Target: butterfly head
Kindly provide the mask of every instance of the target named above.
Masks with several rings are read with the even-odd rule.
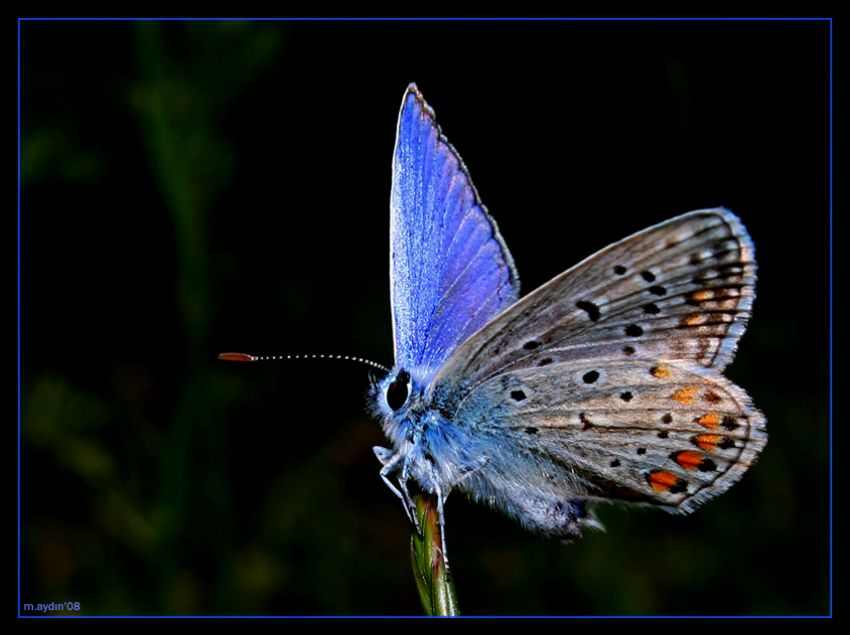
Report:
[[[370,400],[372,409],[381,419],[388,437],[399,445],[403,442],[409,431],[410,423],[420,418],[426,408],[425,399],[426,381],[413,369],[408,369],[397,365],[384,377],[373,384],[370,393]]]
[[[393,376],[388,377],[390,380],[383,392],[383,396],[387,406],[395,413],[405,407],[410,397],[410,382],[411,378],[408,371],[401,369]]]
[[[397,365],[385,376],[374,384],[371,395],[374,404],[380,415],[398,417],[403,416],[415,408],[421,401],[424,390],[423,385],[412,371]]]

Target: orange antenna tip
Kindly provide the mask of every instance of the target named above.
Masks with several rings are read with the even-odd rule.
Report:
[[[250,362],[255,361],[255,357],[251,355],[240,353],[222,353],[218,355],[218,359],[222,361],[241,362]]]

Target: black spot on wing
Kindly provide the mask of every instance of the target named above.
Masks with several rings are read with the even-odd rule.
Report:
[[[591,302],[582,300],[576,303],[576,307],[586,312],[590,320],[594,322],[598,321],[601,315],[598,306]]]

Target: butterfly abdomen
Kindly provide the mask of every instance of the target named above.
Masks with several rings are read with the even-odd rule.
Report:
[[[586,499],[579,497],[566,497],[564,491],[560,491],[523,487],[523,480],[498,470],[486,469],[470,475],[469,479],[460,482],[458,488],[473,499],[487,504],[520,522],[525,528],[536,533],[570,542],[582,538],[582,528],[587,527],[601,528],[600,524],[588,512]]]

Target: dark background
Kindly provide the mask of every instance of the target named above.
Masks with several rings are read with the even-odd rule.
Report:
[[[84,614],[420,614],[408,556],[409,531],[400,504],[381,482],[371,446],[384,442],[379,426],[364,413],[369,369],[342,361],[228,365],[215,361],[219,351],[348,353],[392,364],[388,287],[388,212],[391,155],[398,109],[406,83],[416,81],[472,173],[516,260],[526,293],[613,240],[682,212],[723,204],[742,216],[756,244],[761,274],[753,317],[728,376],[745,387],[768,418],[770,441],[758,464],[733,489],[688,518],[608,507],[599,510],[607,529],[570,546],[533,536],[498,514],[454,496],[447,505],[448,535],[461,609],[468,614],[807,614],[828,612],[828,22],[24,22],[21,26],[21,581],[23,602],[79,601]]]

